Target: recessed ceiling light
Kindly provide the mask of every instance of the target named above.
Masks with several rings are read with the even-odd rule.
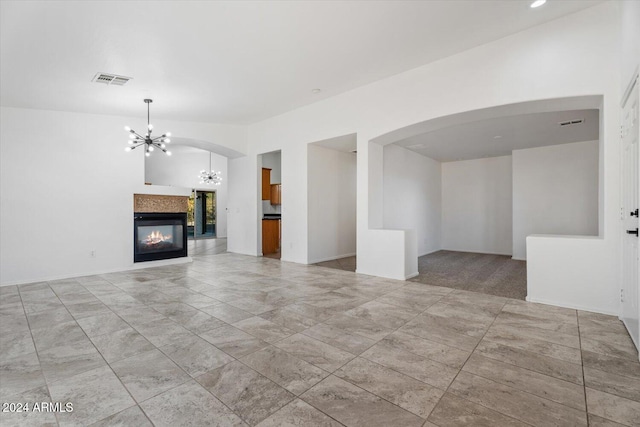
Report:
[[[494,136],[494,139],[500,139],[503,137],[501,135],[498,135]]]
[[[536,8],[541,6],[546,3],[546,0],[536,0],[529,6],[532,8]]]
[[[312,93],[317,94],[321,92],[321,89],[317,88],[316,88],[312,90]]]

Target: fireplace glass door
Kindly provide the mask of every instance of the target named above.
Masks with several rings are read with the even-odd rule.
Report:
[[[182,213],[171,214],[147,213],[136,213],[134,217],[134,261],[137,262],[182,257],[187,256],[186,239],[186,214]]]

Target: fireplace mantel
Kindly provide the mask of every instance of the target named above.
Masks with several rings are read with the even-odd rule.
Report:
[[[134,193],[135,194],[157,195],[172,196],[184,196],[188,197],[192,194],[192,189],[183,187],[164,186],[158,185],[144,185],[139,187]]]

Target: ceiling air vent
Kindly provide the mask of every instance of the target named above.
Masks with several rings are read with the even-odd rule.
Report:
[[[113,74],[103,73],[97,73],[92,80],[94,82],[101,83],[109,85],[116,85],[121,86],[127,83],[130,79],[132,78]]]
[[[584,123],[584,119],[574,119],[576,120],[571,120],[560,122],[558,123],[560,127],[563,127],[577,125],[582,124]]]

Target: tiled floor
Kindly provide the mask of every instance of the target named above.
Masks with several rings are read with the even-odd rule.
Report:
[[[315,264],[317,266],[324,267],[346,271],[355,272],[356,270],[356,256],[347,257],[328,261]]]
[[[616,318],[423,284],[374,278],[343,271],[231,254],[195,255],[193,263],[50,282],[0,288],[0,392],[3,402],[72,402],[74,411],[65,413],[33,412],[18,414],[0,413],[0,425],[149,425],[316,426],[513,426],[640,425],[640,363],[625,329]]]

